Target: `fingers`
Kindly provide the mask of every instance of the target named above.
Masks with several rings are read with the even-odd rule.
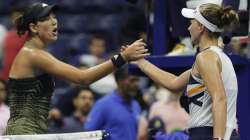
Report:
[[[127,59],[129,61],[137,60],[145,57],[151,54],[147,53],[148,51],[148,49],[145,49],[146,43],[143,42],[143,39],[139,39],[137,40],[130,45],[122,46],[121,49],[121,53],[122,51],[124,55]]]
[[[120,50],[121,52],[125,51],[127,47],[123,46],[122,46]]]
[[[145,53],[143,54],[139,54],[133,57],[130,61],[134,61],[145,58],[145,57],[150,55],[150,53]]]
[[[137,42],[132,45],[141,46],[147,46],[146,43],[142,42]]]
[[[129,61],[133,61],[138,60],[150,55],[150,53],[142,53],[140,54],[135,54],[129,57],[128,60]]]
[[[127,46],[122,46],[120,49],[121,52],[125,51],[129,46],[130,45],[125,45]]]
[[[148,52],[148,49],[139,49],[141,50],[137,50],[136,53],[139,54],[143,54]]]
[[[131,46],[125,49],[127,49],[132,51],[136,51],[145,49],[146,44],[144,43],[137,43],[133,45],[129,45]]]
[[[141,38],[137,40],[133,43],[138,42],[142,42],[144,40]]]
[[[135,47],[135,49],[136,51],[145,49],[145,47],[143,46],[139,46]]]
[[[140,59],[150,55],[150,53],[143,53],[145,54],[140,54],[136,56],[138,60],[139,59]]]
[[[142,43],[145,47],[146,45],[147,44],[143,42],[143,39],[139,39],[137,40],[130,45],[137,45],[138,43]]]

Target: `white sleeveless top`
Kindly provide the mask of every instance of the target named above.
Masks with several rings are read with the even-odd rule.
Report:
[[[188,96],[189,102],[190,122],[189,120],[188,127],[190,128],[208,126],[213,126],[212,109],[212,103],[210,95],[208,94],[208,90],[206,86],[204,85],[203,80],[199,78],[191,73],[188,85],[187,86],[186,95]],[[226,127],[227,125],[226,133],[224,139],[224,140],[228,140],[230,138],[233,128],[234,130],[237,126],[236,117],[236,106],[238,89],[237,82],[236,74],[231,61],[229,58],[219,47],[215,46],[211,46],[209,49],[216,53],[219,57],[221,61],[222,66],[222,70],[221,74],[225,89],[227,98],[227,120]]]

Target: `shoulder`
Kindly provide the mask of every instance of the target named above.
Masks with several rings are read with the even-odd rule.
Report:
[[[27,46],[23,47],[18,55],[27,60],[32,64],[36,65],[37,64],[41,64],[46,63],[47,65],[47,62],[52,62],[57,59],[54,58],[56,57],[54,57],[48,52],[42,49],[41,49],[26,47]]]
[[[111,103],[112,105],[112,100],[110,96],[111,95],[107,95],[103,97],[96,101],[96,102],[94,106],[95,107],[101,108],[105,108],[109,106]]]
[[[34,49],[29,48],[25,47],[27,48],[24,48],[24,51],[27,53],[29,53],[29,56],[32,57],[52,57],[52,55],[44,50],[40,49],[32,48]]]
[[[219,57],[216,53],[211,50],[208,50],[200,53],[196,56],[196,60],[195,62],[198,66],[199,67],[205,67],[215,64],[219,62]]]
[[[34,48],[31,48],[27,46],[24,46],[20,51],[20,55],[25,55],[25,56],[30,58],[32,61],[32,57],[34,60],[34,58],[44,56],[49,56],[49,52],[48,54],[46,51]]]
[[[221,72],[222,70],[222,63],[218,54],[215,52],[211,50],[206,50],[208,51],[205,51],[201,53],[196,56],[195,65],[195,66],[200,74],[204,76],[209,76],[207,75],[218,73],[216,72]]]
[[[196,57],[196,61],[199,62],[214,61],[215,59],[215,61],[219,59],[218,55],[214,52],[211,50],[206,50],[206,51],[199,53]]]

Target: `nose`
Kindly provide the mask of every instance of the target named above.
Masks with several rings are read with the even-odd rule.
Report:
[[[191,23],[188,28],[189,32],[191,29]]]

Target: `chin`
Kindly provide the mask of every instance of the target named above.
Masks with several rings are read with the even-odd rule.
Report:
[[[58,37],[55,37],[48,40],[49,43],[53,43],[53,42],[57,41]]]
[[[56,38],[52,40],[53,42],[58,40],[58,37],[56,37]]]

